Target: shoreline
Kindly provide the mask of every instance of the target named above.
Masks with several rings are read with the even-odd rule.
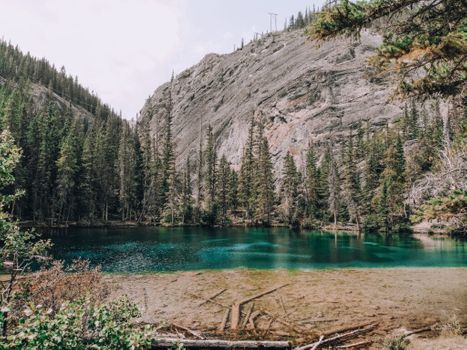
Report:
[[[342,232],[360,234],[384,234],[379,232],[371,232],[359,231],[357,225],[353,223],[339,223],[336,225],[329,223],[319,225],[315,227],[300,226],[294,227],[284,223],[276,222],[269,225],[253,224],[250,222],[237,222],[226,225],[184,224],[167,225],[169,224],[128,221],[110,220],[106,222],[85,222],[73,221],[52,225],[45,223],[36,223],[29,220],[17,222],[21,228],[30,229],[42,229],[46,230],[63,229],[110,229],[137,228],[141,227],[184,228],[195,227],[210,228],[286,228],[291,230],[304,231],[308,230],[313,231]],[[461,238],[466,238],[466,229],[456,229],[450,228],[448,223],[428,222],[424,221],[410,226],[406,233],[391,233],[388,235],[407,234],[417,234],[433,236]]]
[[[268,270],[249,270],[245,269],[223,270],[186,271],[170,273],[129,274],[104,274],[104,280],[110,292],[109,301],[125,294],[139,306],[142,316],[137,322],[161,325],[177,324],[195,331],[220,334],[224,337],[245,337],[259,336],[272,340],[290,340],[297,343],[303,342],[303,336],[316,338],[321,334],[337,329],[365,323],[378,323],[374,332],[365,336],[365,340],[403,330],[412,330],[444,322],[454,316],[462,325],[467,324],[467,267],[427,268],[381,268],[312,270],[308,271]],[[226,308],[239,301],[278,286],[283,286],[278,290],[241,307],[244,312],[249,312],[250,308],[262,313],[254,322],[255,328],[231,332],[229,325],[220,333],[218,329],[223,320]],[[461,344],[467,344],[465,337]]]

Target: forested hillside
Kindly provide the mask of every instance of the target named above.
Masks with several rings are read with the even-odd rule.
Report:
[[[120,203],[125,203],[126,199],[120,186],[125,186],[125,181],[120,177],[129,175],[127,168],[134,166],[127,150],[134,152],[137,145],[134,129],[111,109],[78,83],[76,78],[66,75],[64,68],[59,72],[44,59],[40,60],[24,54],[17,48],[4,42],[0,42],[0,120],[2,130],[8,128],[23,153],[15,174],[16,182],[11,191],[18,190],[25,191],[24,195],[11,206],[11,212],[21,220],[32,220],[36,223],[54,224],[67,222],[71,220],[96,221],[120,217]]]

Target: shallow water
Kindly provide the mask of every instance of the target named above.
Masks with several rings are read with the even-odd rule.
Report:
[[[375,235],[366,235],[359,237],[353,234],[311,231],[297,232],[282,228],[171,228],[137,227],[139,228],[103,229],[71,229],[61,232],[50,234],[54,244],[53,253],[55,258],[62,259],[69,262],[78,258],[89,259],[93,265],[101,265],[103,270],[109,272],[139,272],[237,268],[242,267],[262,269],[284,268],[291,269],[325,268],[402,267],[432,267],[467,266],[467,243],[449,238],[431,238],[427,236],[415,236],[409,235],[386,237]]]

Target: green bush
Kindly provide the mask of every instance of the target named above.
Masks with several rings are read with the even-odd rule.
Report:
[[[97,306],[85,300],[63,304],[57,313],[53,314],[52,310],[37,306],[31,305],[25,308],[24,315],[11,330],[10,334],[5,337],[0,338],[0,350],[37,350],[91,350],[109,350],[113,349],[132,350],[149,348],[151,341],[149,328],[139,329],[131,325],[131,320],[140,315],[137,307],[126,298],[122,298],[106,305]]]

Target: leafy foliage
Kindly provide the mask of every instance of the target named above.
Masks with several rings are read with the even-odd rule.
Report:
[[[325,39],[341,35],[359,35],[362,29],[377,25],[380,20],[384,23],[385,32],[383,42],[378,51],[378,55],[373,60],[374,64],[387,70],[396,71],[401,74],[401,92],[407,95],[432,95],[453,96],[464,92],[467,67],[466,59],[467,53],[467,8],[464,1],[448,0],[425,1],[421,0],[362,0],[356,1],[340,0],[333,6],[328,7],[318,14],[316,19],[309,29],[309,33],[313,38]]]
[[[17,325],[11,333],[1,339],[0,348],[5,350],[22,349],[42,349],[52,350],[67,349],[71,350],[98,349],[139,349],[148,348],[151,342],[149,329],[137,330],[129,322],[136,317],[140,316],[138,309],[125,297],[108,304],[97,306],[85,300],[63,303],[56,313],[40,305],[28,304],[23,311],[23,315],[19,320]]]

